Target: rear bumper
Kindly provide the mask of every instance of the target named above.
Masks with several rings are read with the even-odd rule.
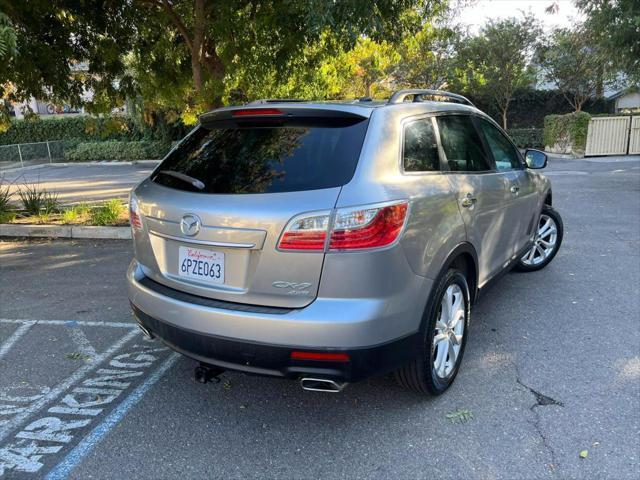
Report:
[[[132,304],[133,310],[138,322],[148,331],[160,339],[172,349],[203,363],[217,366],[226,369],[246,372],[252,374],[297,379],[305,376],[325,378],[347,382],[359,381],[371,376],[388,372],[411,360],[417,354],[420,337],[418,333],[376,347],[343,350],[331,349],[332,353],[338,352],[348,354],[349,362],[338,362],[311,360],[293,360],[290,354],[297,348],[246,342],[212,336],[179,328],[151,317]]]
[[[382,299],[318,299],[308,306],[300,309],[284,309],[231,305],[227,308],[215,301],[183,294],[148,280],[135,260],[130,265],[127,275],[130,301],[139,322],[173,349],[202,362],[226,368],[260,374],[292,378],[307,375],[318,375],[344,381],[354,381],[391,370],[410,360],[417,354],[420,337],[419,331],[421,316],[424,306]],[[322,361],[292,360],[290,353],[295,350],[348,353],[350,360],[344,363]],[[416,276],[416,288],[428,293],[431,286],[430,280]],[[406,332],[408,322],[414,326]],[[406,321],[410,315],[413,321]]]

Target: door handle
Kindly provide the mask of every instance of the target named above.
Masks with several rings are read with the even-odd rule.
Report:
[[[470,193],[468,193],[465,198],[462,199],[461,202],[462,207],[467,208],[473,208],[477,201],[477,199]]]
[[[515,185],[514,185],[510,187],[511,194],[512,193],[517,195],[519,193],[520,187]]]

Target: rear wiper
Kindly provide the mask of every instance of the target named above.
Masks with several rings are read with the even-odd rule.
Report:
[[[169,170],[161,170],[157,173],[174,177],[187,183],[188,183],[199,190],[203,190],[205,188],[205,184],[201,181],[195,178],[182,173]]]

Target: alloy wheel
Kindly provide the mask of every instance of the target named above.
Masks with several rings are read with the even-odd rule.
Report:
[[[439,311],[439,315],[435,327],[435,334],[433,340],[434,353],[433,356],[433,365],[437,376],[441,378],[447,378],[455,368],[462,344],[465,326],[466,306],[463,292],[461,288],[458,284],[454,283],[449,285],[443,295]]]
[[[555,251],[557,240],[557,226],[555,221],[550,215],[542,214],[540,220],[532,248],[521,258],[521,262],[525,265],[530,266],[538,265],[545,261]]]

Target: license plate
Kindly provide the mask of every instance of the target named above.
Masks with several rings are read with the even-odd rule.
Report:
[[[210,250],[180,246],[179,249],[179,257],[178,270],[179,276],[200,280],[207,283],[220,284],[224,284],[224,253]]]

